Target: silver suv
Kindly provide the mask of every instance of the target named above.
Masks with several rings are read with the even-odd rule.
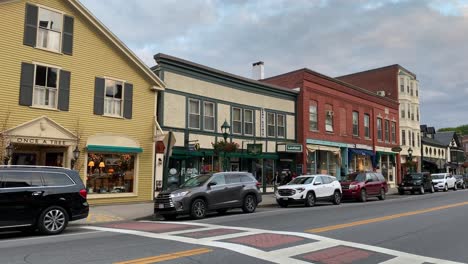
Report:
[[[188,180],[177,189],[164,191],[158,194],[155,201],[154,213],[160,215],[168,220],[174,220],[179,215],[190,215],[193,219],[203,219],[208,211],[216,211],[221,214],[225,214],[227,210],[234,208],[240,208],[246,213],[253,213],[256,209],[257,205],[262,201],[262,197],[259,191],[259,184],[250,172],[221,172],[219,173],[209,174],[197,176]]]

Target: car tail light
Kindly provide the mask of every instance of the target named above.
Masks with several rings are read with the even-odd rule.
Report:
[[[81,196],[85,199],[87,199],[87,191],[85,189],[81,189],[79,192],[80,196]]]
[[[261,186],[260,182],[257,181],[256,184],[256,186],[259,190]]]

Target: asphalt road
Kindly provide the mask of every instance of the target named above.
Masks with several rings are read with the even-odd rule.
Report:
[[[235,210],[224,216],[213,215],[197,222],[182,218],[174,222],[149,221],[105,224],[100,226],[73,226],[61,235],[48,237],[23,235],[18,233],[0,233],[0,263],[140,263],[326,263],[468,263],[468,190],[419,195],[393,196],[384,201],[372,200],[366,203],[345,202],[338,206],[324,203],[311,208],[298,207],[282,208],[260,208],[256,213],[247,215]]]

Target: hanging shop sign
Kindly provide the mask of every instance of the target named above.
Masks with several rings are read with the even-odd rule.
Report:
[[[303,148],[302,144],[287,144],[286,147],[286,152],[301,153],[303,152]]]

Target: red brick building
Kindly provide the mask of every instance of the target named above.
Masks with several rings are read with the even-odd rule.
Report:
[[[340,177],[353,171],[362,170],[374,170],[381,171],[390,183],[395,184],[401,178],[398,174],[399,160],[398,153],[390,151],[394,147],[399,146],[400,141],[399,134],[398,104],[396,100],[380,96],[375,93],[318,73],[308,69],[302,69],[294,71],[262,80],[262,81],[293,89],[300,88],[300,93],[297,104],[297,140],[303,144],[305,151],[299,156],[303,167],[303,173],[326,173]]]

